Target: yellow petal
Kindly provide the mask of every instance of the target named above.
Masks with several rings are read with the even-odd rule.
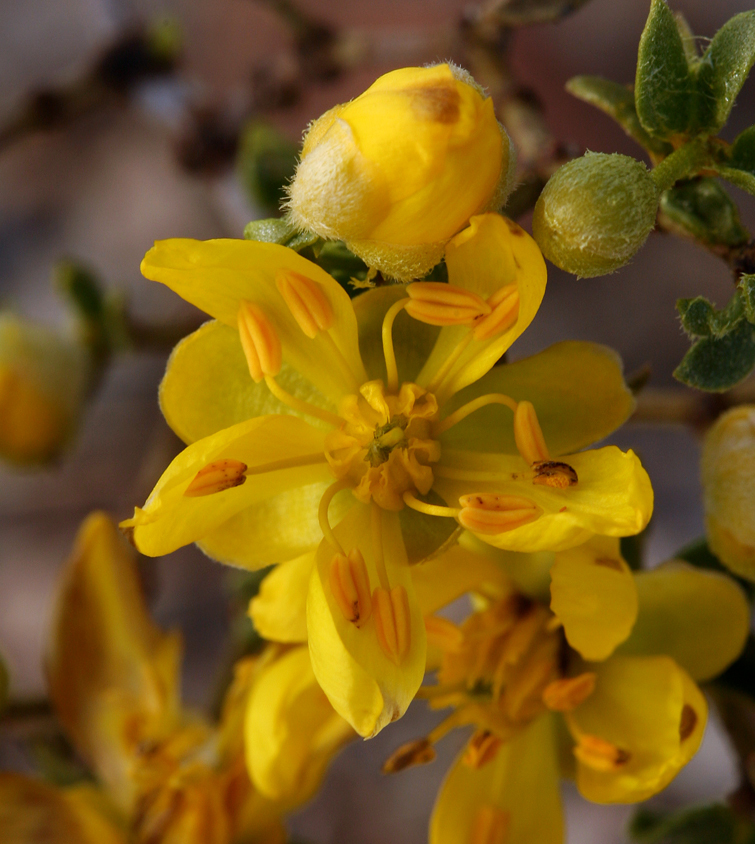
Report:
[[[146,278],[165,284],[185,299],[232,328],[236,328],[241,301],[251,302],[262,310],[280,339],[284,361],[313,384],[315,388],[335,404],[346,393],[354,392],[354,379],[359,383],[366,380],[359,356],[355,315],[348,295],[330,275],[292,250],[275,244],[241,240],[213,240],[204,242],[186,239],[158,241],[143,259],[141,269]],[[330,331],[320,331],[312,340],[306,336],[290,311],[276,285],[276,276],[283,270],[298,273],[313,281],[328,301],[335,317]],[[347,378],[342,366],[342,356],[354,370],[352,379]],[[340,356],[326,338],[329,334]]]
[[[90,801],[82,799],[78,789],[66,791],[36,780],[14,773],[0,773],[0,827],[3,844],[126,844],[127,837],[125,833],[94,808]]]
[[[124,542],[112,521],[103,513],[93,513],[81,526],[73,553],[64,569],[53,626],[47,666],[50,694],[58,717],[80,752],[91,764],[123,805],[130,799],[129,771],[138,743],[159,738],[176,724],[179,702],[180,639],[177,634],[165,634],[153,624],[146,610],[139,585],[134,556]]]
[[[445,250],[450,283],[474,292],[486,299],[506,285],[516,284],[519,297],[518,319],[509,329],[489,340],[473,340],[462,354],[444,383],[443,398],[447,398],[485,375],[530,324],[540,306],[546,286],[546,266],[538,247],[529,235],[515,223],[495,213],[471,218],[469,227],[452,239]],[[432,353],[418,378],[420,386],[427,385],[451,353],[470,331],[467,327],[451,326],[442,329]]]
[[[415,595],[410,569],[407,563],[397,515],[383,511],[381,536],[386,569],[391,587],[403,586],[408,599],[408,649],[397,664],[385,652],[379,642],[374,609],[366,623],[358,627],[345,617],[331,591],[328,572],[336,550],[324,540],[317,552],[317,564],[311,579],[307,607],[309,641],[314,673],[335,709],[363,737],[375,736],[385,725],[402,716],[420,685],[424,673],[426,644],[424,620]],[[380,583],[376,567],[376,553],[372,540],[371,507],[356,504],[334,531],[345,552],[356,548],[361,552],[368,570],[371,588],[375,589]]]
[[[134,518],[121,524],[122,528],[132,530],[133,540],[140,551],[150,556],[159,556],[206,537],[237,513],[291,489],[331,479],[323,453],[324,433],[294,416],[268,416],[251,419],[191,444],[173,460],[156,485],[143,509],[137,508]],[[222,458],[246,464],[248,475],[241,485],[206,495],[188,498],[184,493],[199,471]],[[276,529],[285,530],[285,525],[278,522]],[[291,468],[279,468],[288,464]]]
[[[257,596],[250,601],[249,614],[257,630],[263,638],[278,642],[306,642],[307,636],[306,603],[310,580],[315,563],[315,552],[311,551],[295,559],[279,564],[263,581]]]
[[[271,414],[299,414],[273,396],[264,383],[257,384],[251,379],[237,331],[219,321],[210,321],[178,343],[171,355],[159,392],[160,407],[169,425],[184,442],[190,443],[253,417]],[[290,366],[284,364],[276,380],[289,394],[333,412],[336,408]],[[324,425],[320,420],[307,417],[315,427]]]
[[[597,684],[594,693],[568,716],[571,732],[577,743],[577,784],[582,796],[597,803],[632,803],[646,799],[663,789],[699,749],[707,718],[707,705],[702,694],[686,672],[668,657],[635,657],[613,656],[606,662],[593,667],[597,672]]]
[[[481,540],[501,549],[529,552],[545,550],[559,551],[584,543],[593,534],[624,536],[636,534],[644,528],[652,515],[653,494],[649,479],[639,460],[631,450],[625,453],[613,446],[601,448],[563,457],[578,475],[578,484],[563,489],[532,483],[533,473],[521,457],[446,450],[442,453],[441,467],[435,470],[437,479],[433,488],[451,506],[457,506],[460,496],[475,493],[492,493],[529,499],[542,511],[538,518],[513,529],[496,534],[477,534]],[[467,480],[449,480],[443,473],[447,467],[451,473],[464,474]]]
[[[627,639],[637,618],[638,606],[637,588],[631,571],[621,556],[618,538],[596,536],[583,545],[556,553],[555,562],[551,570],[551,609],[562,622],[567,642],[587,660],[594,661],[606,659],[620,643]]]
[[[621,648],[621,654],[665,654],[671,657],[697,681],[709,680],[720,673],[740,655],[750,628],[750,617],[748,601],[741,587],[725,574],[697,569],[681,561],[670,561],[653,570],[637,572],[635,577],[639,598],[639,615],[631,636]]]
[[[263,668],[255,682],[249,699],[245,721],[245,741],[247,766],[254,785],[268,798],[300,805],[311,797],[320,785],[328,765],[339,748],[354,735],[353,730],[334,710],[315,678],[307,647],[296,647]]]
[[[493,393],[504,393],[517,401],[526,400],[533,404],[548,448],[553,456],[573,453],[606,437],[624,423],[634,410],[635,401],[624,381],[621,360],[615,352],[607,347],[589,342],[568,341],[558,343],[535,355],[512,363],[496,366],[479,380],[454,396],[444,407],[444,416],[477,397]],[[446,447],[516,454],[511,410],[501,405],[491,404],[475,412],[442,435],[441,442]]]
[[[463,762],[464,753],[457,759],[443,783],[434,808],[430,825],[429,844],[487,844],[488,839],[472,837],[481,813],[498,814],[505,836],[489,840],[500,844],[563,844],[564,831],[558,779],[558,772],[552,715],[542,715],[502,745],[492,761],[475,770]]]

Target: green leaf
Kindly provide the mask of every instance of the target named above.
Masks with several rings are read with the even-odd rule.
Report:
[[[634,94],[631,88],[600,77],[592,76],[577,76],[566,82],[566,90],[574,96],[598,108],[619,123],[627,134],[644,148],[658,155],[665,156],[674,151],[671,145],[648,134],[640,123],[635,106]]]
[[[686,333],[692,338],[701,337],[711,337],[719,339],[731,333],[746,318],[740,292],[736,291],[725,308],[719,311],[706,299],[701,296],[690,299],[678,299],[676,306],[681,318],[682,326]]]
[[[289,223],[286,219],[274,218],[261,219],[249,222],[244,230],[243,237],[248,240],[279,244],[293,249],[298,252],[315,244],[319,240],[318,236],[310,232],[301,232]]]
[[[717,32],[702,57],[697,69],[698,107],[698,130],[711,134],[717,134],[726,122],[736,98],[746,79],[755,60],[755,11],[747,11],[733,17]]]
[[[732,146],[729,161],[729,166],[755,175],[755,126],[751,126],[740,134],[735,140]]]
[[[679,183],[662,194],[660,202],[660,212],[663,216],[666,226],[704,243],[715,245],[737,246],[746,242],[749,238],[748,232],[741,225],[738,208],[726,191],[717,181],[711,178],[699,178]]]
[[[675,137],[686,135],[693,123],[696,88],[695,80],[688,63],[683,42],[673,14],[664,0],[652,0],[650,12],[640,40],[635,83],[635,100],[637,115],[643,128],[654,137],[668,140]]]
[[[317,257],[317,263],[337,280],[341,285],[346,287],[347,292],[351,292],[348,282],[353,278],[364,280],[368,273],[369,269],[365,263],[348,249],[342,241],[329,241],[324,243]]]
[[[631,837],[642,844],[734,844],[738,823],[731,809],[719,803],[708,806],[685,809],[670,815],[665,815],[646,809],[639,809],[630,823],[629,832]]]
[[[739,281],[738,288],[745,317],[750,323],[755,324],[755,275],[743,275]]]
[[[755,196],[755,175],[740,169],[719,165],[715,169],[720,176],[741,189]]]
[[[755,365],[755,326],[743,319],[735,329],[721,338],[710,336],[699,340],[687,353],[673,374],[675,378],[688,386],[711,392],[722,392],[735,386],[747,377]]]
[[[278,211],[282,202],[285,198],[285,188],[293,176],[298,158],[298,146],[280,133],[272,126],[263,121],[254,120],[249,122],[242,133],[237,160],[238,173],[242,184],[252,199],[264,208],[273,212]]]

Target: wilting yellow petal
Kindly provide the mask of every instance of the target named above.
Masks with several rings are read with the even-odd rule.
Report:
[[[329,578],[330,565],[336,550],[325,540],[317,550],[317,564],[311,580],[307,606],[309,643],[314,673],[334,708],[361,735],[367,737],[377,734],[386,724],[402,716],[420,685],[424,673],[426,644],[424,621],[415,594],[396,514],[383,511],[381,538],[385,564],[391,588],[401,587],[405,590],[408,615],[405,620],[408,637],[406,652],[396,661],[381,647],[376,622],[377,606],[366,623],[358,627],[345,617],[330,589]],[[346,552],[358,547],[361,552],[369,573],[371,588],[376,589],[381,582],[377,572],[375,544],[370,541],[372,535],[370,507],[357,504],[333,531]]]
[[[492,761],[478,768],[473,768],[464,763],[464,751],[453,765],[442,786],[433,811],[430,826],[430,844],[543,844],[562,844],[564,835],[552,715],[542,715],[500,746]],[[502,836],[486,838],[481,834],[486,812],[500,820],[500,828],[506,832]]]
[[[583,545],[556,553],[555,562],[551,570],[551,608],[562,623],[568,643],[588,661],[605,660],[620,643],[628,638],[637,617],[638,605],[637,588],[631,571],[621,556],[618,538],[596,536]]]
[[[339,748],[354,735],[353,730],[334,710],[315,678],[307,647],[296,647],[264,666],[254,684],[248,703],[245,722],[245,740],[247,765],[254,785],[268,798],[296,805],[308,800],[317,789],[331,760]]]
[[[274,244],[232,239],[203,241],[175,239],[157,242],[144,258],[141,269],[146,278],[165,284],[185,299],[232,328],[237,328],[239,308],[242,301],[248,301],[262,310],[281,342],[284,360],[335,405],[344,394],[353,392],[355,383],[365,380],[358,348],[356,321],[349,297],[342,287],[326,272],[291,249]],[[334,314],[333,328],[310,339],[304,334],[276,285],[276,278],[283,271],[292,271],[307,277],[322,291]],[[347,377],[342,364],[343,357],[353,369],[353,378]]]
[[[130,798],[129,766],[139,742],[158,739],[177,724],[181,641],[176,634],[164,634],[148,617],[137,576],[134,555],[121,538],[113,522],[103,513],[94,513],[82,524],[73,553],[64,569],[53,626],[47,665],[50,694],[58,716],[80,753],[90,762],[118,800],[126,804]]]
[[[635,577],[639,598],[639,616],[631,635],[621,648],[620,653],[670,656],[697,681],[709,680],[722,672],[742,652],[750,627],[750,615],[748,601],[741,587],[731,578],[721,573],[700,570],[680,561],[670,561],[650,571],[636,572]]]
[[[266,639],[278,642],[306,642],[307,636],[306,603],[310,580],[315,563],[315,552],[311,551],[295,559],[281,563],[263,580],[259,594],[250,601],[249,614],[258,632]]]
[[[527,400],[533,404],[547,445],[552,455],[571,454],[606,437],[626,421],[634,409],[635,401],[624,380],[620,357],[610,348],[589,342],[568,341],[555,344],[533,356],[495,367],[477,381],[452,397],[444,408],[444,416],[480,396],[493,393],[507,395],[517,401]],[[441,436],[442,446],[488,452],[517,453],[510,409],[500,404],[491,404],[471,414]]]
[[[707,705],[702,694],[686,672],[668,657],[635,657],[613,656],[607,662],[593,666],[598,678],[595,691],[567,717],[576,745],[578,789],[587,799],[601,803],[631,803],[644,800],[663,789],[699,749],[707,717]]]

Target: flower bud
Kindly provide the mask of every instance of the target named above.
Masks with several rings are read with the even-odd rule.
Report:
[[[88,360],[83,348],[47,329],[7,313],[0,315],[0,458],[19,464],[42,463],[57,456],[72,432],[82,401],[87,378]]]
[[[646,167],[631,157],[615,154],[589,153],[564,165],[551,177],[536,204],[533,220],[533,234],[544,255],[557,266],[580,277],[593,277],[614,271],[628,262],[641,247],[654,225],[659,198],[657,188]]]
[[[706,435],[702,456],[702,477],[707,534],[710,548],[719,559],[736,574],[755,581],[755,405],[733,408],[722,415]]]
[[[496,120],[493,105],[467,73],[453,65],[443,64],[431,67],[399,69],[380,77],[367,91],[349,103],[332,108],[312,124],[304,140],[301,161],[289,190],[290,218],[294,224],[328,239],[340,239],[370,266],[405,282],[422,276],[441,260],[445,243],[466,225],[471,216],[487,210],[497,210],[506,198],[513,161],[507,136]]]

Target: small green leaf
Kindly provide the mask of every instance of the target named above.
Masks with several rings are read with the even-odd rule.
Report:
[[[687,134],[693,122],[696,89],[695,80],[689,66],[683,42],[673,14],[664,0],[652,0],[650,12],[640,40],[635,83],[635,100],[637,115],[642,126],[650,135],[666,140]]]
[[[729,166],[755,175],[755,126],[751,126],[740,134],[735,140],[732,146],[729,162]]]
[[[750,323],[755,324],[755,275],[743,275],[739,281],[738,287],[745,317]]]
[[[629,832],[631,837],[641,844],[715,844],[734,844],[738,825],[732,810],[721,803],[708,806],[689,808],[667,815],[645,809],[638,810],[630,823]]]
[[[746,318],[740,292],[736,290],[726,307],[719,311],[706,299],[701,296],[690,299],[678,299],[677,304],[677,309],[680,315],[683,329],[691,337],[711,337],[719,339],[731,333]]]
[[[717,181],[711,178],[699,178],[679,183],[662,194],[660,202],[660,212],[664,218],[664,223],[686,235],[710,245],[721,244],[728,246],[735,246],[745,243],[749,238],[748,233],[741,225],[738,208],[726,191]]]
[[[721,392],[732,388],[745,379],[755,366],[755,327],[743,319],[735,329],[721,338],[705,337],[697,342],[687,353],[673,374],[675,378],[688,386],[711,392]]]
[[[658,155],[665,156],[674,151],[671,145],[648,134],[640,123],[636,112],[634,95],[631,88],[600,77],[592,76],[577,76],[569,80],[566,85],[566,90],[574,96],[598,108],[619,123],[627,134],[644,148]]]
[[[301,232],[289,223],[286,219],[272,218],[251,221],[245,228],[243,235],[245,239],[261,242],[274,243],[288,247],[298,252],[315,244],[319,240],[318,236],[310,232]]]
[[[717,172],[720,176],[741,189],[755,196],[755,175],[745,171],[731,167],[723,166],[716,166]]]
[[[700,60],[697,72],[698,104],[698,130],[711,134],[717,134],[726,122],[736,98],[746,79],[755,60],[755,11],[747,11],[733,17],[717,32]]]
[[[240,180],[252,199],[269,211],[276,212],[285,198],[285,188],[293,176],[298,158],[298,146],[281,134],[272,126],[262,121],[255,120],[250,122],[244,129],[240,142],[237,163]]]

